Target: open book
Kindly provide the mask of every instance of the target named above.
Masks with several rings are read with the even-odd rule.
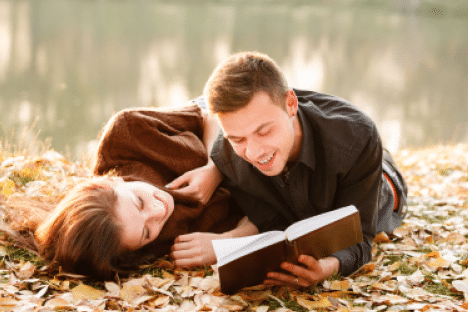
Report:
[[[348,206],[299,221],[291,225],[284,231],[271,231],[251,236],[228,239],[213,240],[212,243],[218,262],[217,262],[221,287],[221,291],[227,294],[231,294],[244,287],[256,285],[262,283],[268,272],[280,270],[280,264],[284,261],[298,264],[298,256],[303,254],[312,256],[317,259],[329,256],[336,252],[361,242],[363,238],[359,214],[355,206]]]

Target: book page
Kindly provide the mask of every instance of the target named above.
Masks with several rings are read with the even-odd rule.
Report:
[[[213,240],[212,243],[218,262],[217,263],[219,267],[238,258],[242,257],[255,251],[278,242],[284,240],[285,238],[284,232],[280,231],[271,231],[255,235],[237,238]]]
[[[318,229],[326,225],[334,222],[345,217],[357,212],[356,207],[352,205],[334,210],[315,216],[299,221],[295,223],[288,227],[285,231],[288,241],[292,241],[308,233]]]

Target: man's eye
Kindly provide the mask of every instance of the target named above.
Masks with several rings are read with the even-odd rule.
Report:
[[[146,232],[145,237],[145,239],[150,239],[150,232],[148,228],[145,228]]]
[[[231,139],[230,141],[235,144],[240,144],[245,141],[244,140],[244,139]]]
[[[268,135],[271,131],[271,128],[270,130],[263,132],[259,132],[258,135],[260,136],[264,136]]]

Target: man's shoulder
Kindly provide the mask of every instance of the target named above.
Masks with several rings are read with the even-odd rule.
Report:
[[[304,112],[306,118],[315,125],[324,127],[330,132],[339,133],[341,128],[346,134],[357,136],[376,131],[376,127],[372,119],[356,106],[350,102],[337,96],[312,91],[300,90],[294,90],[298,98],[299,105]]]
[[[358,108],[351,103],[339,97],[322,93],[311,91],[295,90],[298,97],[300,107],[303,113],[304,122],[308,123],[308,129],[312,134],[314,145],[323,146],[324,156],[336,165],[341,164],[345,167],[357,160],[355,159],[373,145],[381,143],[377,128],[372,120]]]

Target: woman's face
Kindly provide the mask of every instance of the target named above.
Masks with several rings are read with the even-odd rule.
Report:
[[[174,210],[174,201],[172,196],[148,183],[136,181],[132,182],[119,181],[113,188],[117,197],[116,206],[116,213],[122,224],[121,239],[123,246],[131,250],[135,250],[154,240],[159,234],[163,226]]]

